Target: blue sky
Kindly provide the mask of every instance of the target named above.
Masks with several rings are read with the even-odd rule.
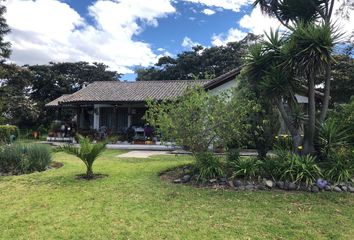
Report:
[[[216,45],[223,45],[230,41],[236,41],[241,39],[249,32],[260,34],[271,27],[275,28],[280,25],[276,20],[262,15],[259,9],[253,9],[250,0],[126,0],[8,0],[5,4],[8,10],[5,16],[12,30],[8,37],[12,44],[13,53],[11,59],[14,63],[23,64],[45,64],[51,61],[57,62],[72,61],[104,62],[112,69],[125,74],[123,79],[134,80],[135,76],[132,72],[136,66],[152,66],[162,55],[169,55],[173,56],[182,51],[189,50],[194,44],[200,44],[206,47]]]

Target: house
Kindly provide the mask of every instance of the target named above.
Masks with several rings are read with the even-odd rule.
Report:
[[[189,86],[198,85],[203,87],[212,94],[217,94],[226,90],[237,86],[236,78],[240,71],[239,67],[214,79],[210,80],[175,80],[153,81],[138,81],[134,82],[118,81],[106,81],[94,82],[84,87],[80,90],[70,95],[64,95],[47,104],[46,107],[59,109],[64,107],[76,109],[76,120],[78,131],[93,130],[98,130],[103,126],[107,128],[110,133],[122,133],[130,126],[140,127],[144,126],[144,120],[142,119],[146,110],[146,101],[150,99],[161,101],[175,98],[181,96]],[[307,103],[307,97],[297,94],[296,97],[299,103]]]

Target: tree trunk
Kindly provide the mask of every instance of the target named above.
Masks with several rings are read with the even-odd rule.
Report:
[[[92,165],[88,164],[87,167],[86,176],[88,179],[92,179],[94,175],[93,172]]]
[[[324,97],[323,104],[319,120],[320,123],[323,123],[327,115],[328,108],[329,104],[330,97],[330,93],[331,75],[331,67],[330,63],[328,63],[325,70],[326,72],[325,80]]]
[[[298,148],[300,145],[301,147],[302,139],[299,129],[298,129],[294,126],[292,121],[291,119],[286,112],[283,101],[280,99],[278,99],[277,106],[280,112],[284,122],[292,137],[294,152],[297,153],[298,153],[299,149]]]
[[[314,143],[315,130],[316,118],[315,96],[315,90],[314,75],[310,73],[308,80],[309,80],[308,91],[308,122],[307,127],[305,132],[304,145],[304,154],[312,154],[315,152]]]

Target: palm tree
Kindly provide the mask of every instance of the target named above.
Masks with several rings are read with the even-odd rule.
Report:
[[[266,14],[277,18],[290,32],[288,41],[285,42],[286,46],[282,47],[289,59],[287,68],[290,72],[295,71],[295,78],[307,80],[304,84],[308,86],[308,97],[309,101],[308,116],[308,122],[306,128],[305,146],[306,152],[310,153],[314,151],[314,141],[316,118],[315,91],[315,85],[316,75],[323,72],[325,73],[324,92],[324,98],[321,111],[317,120],[320,124],[325,120],[328,109],[330,97],[331,63],[333,60],[331,56],[332,50],[336,40],[339,36],[334,30],[331,21],[335,0],[255,0],[253,6],[260,6],[261,10]],[[341,0],[343,5],[348,5],[347,0]]]
[[[66,145],[59,147],[58,151],[62,151],[75,156],[82,160],[86,166],[86,173],[85,178],[90,179],[94,177],[93,169],[93,165],[94,161],[98,158],[105,148],[105,147],[107,143],[105,142],[97,143],[95,144],[90,142],[90,139],[82,137],[79,137],[79,141],[80,147],[76,147],[71,145]]]

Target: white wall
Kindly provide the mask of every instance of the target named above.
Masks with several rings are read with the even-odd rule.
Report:
[[[211,90],[209,90],[209,93],[212,95],[216,95],[224,91],[229,90],[233,88],[237,87],[237,81],[235,80],[231,80],[233,81],[229,81]]]

